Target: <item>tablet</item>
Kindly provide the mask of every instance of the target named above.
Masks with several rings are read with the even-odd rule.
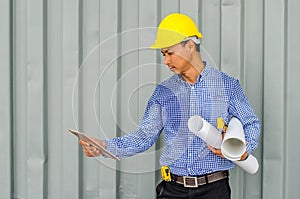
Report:
[[[120,160],[120,158],[119,158],[105,148],[101,145],[96,142],[88,136],[85,134],[81,132],[74,130],[70,129],[69,132],[78,137],[79,139],[84,141],[92,145],[100,150],[102,154],[117,160]]]

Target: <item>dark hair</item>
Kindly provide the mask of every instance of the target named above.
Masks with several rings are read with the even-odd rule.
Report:
[[[193,41],[195,45],[197,53],[198,52],[200,52],[200,44],[197,44]],[[188,41],[191,41],[189,40],[184,40],[186,41],[182,41],[181,44],[183,46],[185,46]]]

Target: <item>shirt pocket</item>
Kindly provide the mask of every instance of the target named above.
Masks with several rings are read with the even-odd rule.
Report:
[[[201,110],[202,117],[207,121],[215,126],[216,126],[217,122],[217,118],[223,118],[225,122],[226,120],[227,122],[229,115],[229,103],[226,97],[222,96],[212,96],[204,100]]]

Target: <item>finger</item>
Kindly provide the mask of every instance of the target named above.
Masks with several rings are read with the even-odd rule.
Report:
[[[95,157],[101,155],[101,153],[100,149],[97,148],[93,146],[91,147],[85,147],[83,150],[85,154],[89,157]]]
[[[80,140],[79,143],[83,148],[88,149],[93,146],[94,145],[92,145],[89,143],[82,140]]]
[[[84,145],[86,145],[86,142],[82,140],[79,140],[79,144],[83,146]]]
[[[246,152],[241,156],[240,161],[242,161],[248,158],[248,153]]]
[[[212,147],[211,150],[215,155],[220,155],[221,154],[220,150],[215,149],[217,148]]]
[[[218,150],[215,148],[209,145],[208,144],[208,148],[215,154],[216,154]]]
[[[208,147],[212,152],[213,153],[216,155],[217,155],[224,158],[224,157],[220,149],[217,149],[209,145],[208,146]]]
[[[223,140],[226,132],[222,132],[222,140]]]
[[[85,155],[89,157],[94,157],[94,155],[92,151],[88,150],[84,150]]]
[[[91,155],[89,151],[90,150],[84,149],[83,148],[83,152],[84,152],[86,156],[91,157]]]
[[[96,157],[100,155],[101,153],[99,149],[95,148],[92,152],[93,157]]]
[[[89,146],[91,145],[85,142],[80,142],[80,144],[82,147],[83,152],[89,157],[91,157],[92,153],[91,155],[91,151],[93,151],[95,147],[91,146]]]

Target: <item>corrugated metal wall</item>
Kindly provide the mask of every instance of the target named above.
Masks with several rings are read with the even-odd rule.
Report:
[[[240,79],[245,90],[263,125],[263,129],[259,148],[254,154],[259,160],[261,167],[256,175],[247,175],[237,168],[231,172],[232,199],[239,199],[294,199],[300,196],[298,146],[300,136],[298,127],[300,92],[297,82],[300,71],[299,63],[300,29],[299,17],[300,1],[296,0],[160,0],[153,1],[141,0],[11,0],[0,0],[0,89],[0,198],[38,199],[45,198],[53,199],[138,198],[148,199],[155,197],[155,187],[160,179],[158,157],[164,143],[159,142],[147,152],[118,162],[107,159],[92,159],[84,157],[74,137],[67,133],[68,128],[77,128],[93,136],[103,138],[119,136],[135,128],[143,115],[146,102],[156,84],[172,74],[162,65],[160,52],[148,48],[155,38],[155,29],[158,23],[163,17],[172,12],[181,12],[190,15],[198,24],[204,36],[202,43],[202,55],[214,66]]]

